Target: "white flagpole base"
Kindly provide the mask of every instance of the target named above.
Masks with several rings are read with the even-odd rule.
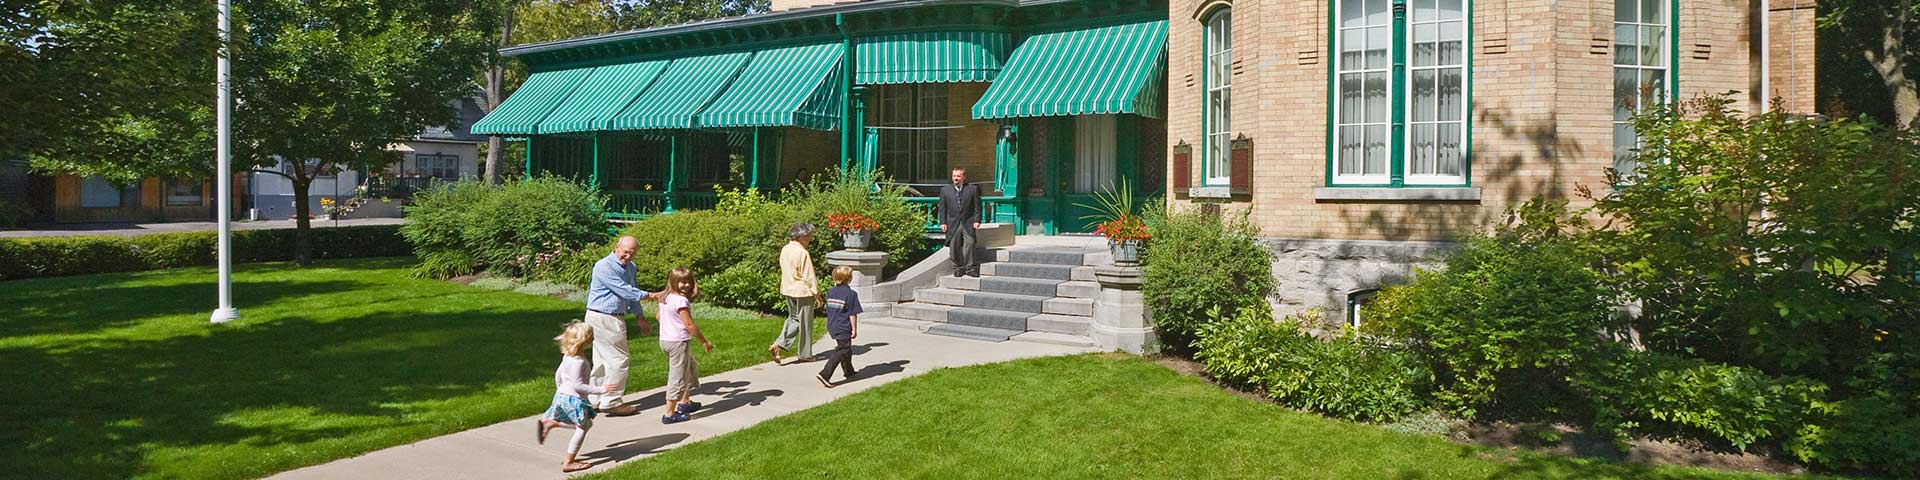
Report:
[[[215,310],[212,314],[210,320],[212,324],[220,324],[229,322],[237,319],[238,315],[237,310],[233,308],[221,308]]]

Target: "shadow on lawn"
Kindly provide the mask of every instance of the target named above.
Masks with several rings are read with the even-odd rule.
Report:
[[[158,285],[133,283],[134,277],[122,280],[70,285],[66,282],[33,286],[31,295],[0,297],[0,311],[9,312],[0,318],[0,338],[23,336],[77,334],[128,326],[157,318],[199,313],[198,321],[204,322],[213,309],[217,286],[209,282]],[[236,281],[232,284],[235,292],[243,292],[247,304],[261,305],[293,298],[372,287],[374,285],[353,281]]]
[[[473,308],[371,312],[361,316],[320,322],[302,315],[268,320],[243,318],[243,323],[208,329],[206,335],[176,335],[155,340],[87,339],[47,348],[0,348],[0,382],[10,386],[0,396],[0,419],[8,426],[0,436],[0,444],[23,446],[0,454],[0,467],[21,478],[123,478],[152,472],[146,448],[246,444],[267,451],[287,451],[275,445],[309,443],[341,437],[363,436],[370,430],[435,420],[410,418],[405,404],[445,399],[546,376],[556,355],[549,339],[564,320],[578,313],[575,309],[449,301],[470,294],[458,293],[426,300]],[[179,285],[135,303],[143,312],[204,309],[205,296],[185,294],[195,286]],[[272,288],[285,288],[280,297],[349,291],[356,282],[250,283],[257,300]],[[307,462],[304,458],[277,455],[246,465],[227,465],[234,477],[256,476]],[[101,302],[81,302],[70,317],[94,317]],[[38,317],[47,320],[82,324],[81,318]],[[374,418],[315,418],[333,415],[369,416]],[[110,320],[109,325],[137,322],[131,318]]]

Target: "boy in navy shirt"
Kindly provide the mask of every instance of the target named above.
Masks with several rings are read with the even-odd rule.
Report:
[[[825,306],[828,333],[838,344],[832,351],[822,371],[815,378],[825,387],[832,389],[835,385],[829,380],[837,364],[843,372],[843,382],[852,378],[856,372],[851,364],[853,338],[858,337],[857,315],[863,312],[858,296],[847,284],[853,273],[851,267],[842,265],[833,269],[831,273],[835,286],[828,291],[825,297]]]

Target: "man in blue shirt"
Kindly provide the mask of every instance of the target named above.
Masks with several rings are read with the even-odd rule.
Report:
[[[619,238],[612,252],[596,262],[592,272],[588,294],[585,321],[593,330],[593,362],[589,382],[593,385],[618,385],[618,389],[591,396],[588,400],[598,410],[611,416],[624,416],[638,413],[639,408],[621,403],[627,376],[629,359],[626,326],[619,316],[631,313],[635,315],[636,325],[643,331],[650,328],[643,317],[639,302],[643,300],[658,300],[660,294],[647,292],[635,287],[635,266],[630,262],[638,243],[631,235]]]

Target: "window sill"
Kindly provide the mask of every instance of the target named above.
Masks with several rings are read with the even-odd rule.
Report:
[[[1193,198],[1231,199],[1233,196],[1229,186],[1198,186],[1189,188],[1188,197]]]
[[[1483,189],[1478,187],[1462,188],[1427,188],[1419,187],[1397,188],[1354,188],[1316,187],[1314,191],[1314,199],[1319,202],[1360,202],[1375,201],[1408,202],[1480,202]]]

